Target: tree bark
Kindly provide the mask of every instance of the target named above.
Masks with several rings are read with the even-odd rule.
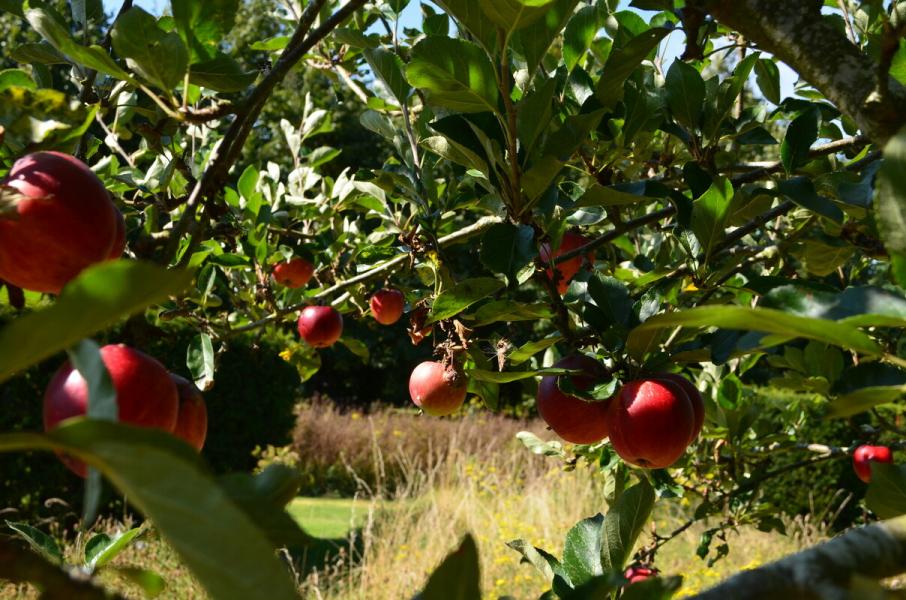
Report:
[[[906,515],[883,522],[851,530],[827,542],[756,569],[740,572],[722,583],[693,597],[692,600],[749,600],[775,598],[811,600],[831,600],[851,597],[848,590],[851,579],[855,574],[877,580],[906,572]]]
[[[748,40],[754,42],[763,50],[779,58],[822,93],[844,113],[853,119],[868,138],[882,145],[906,123],[906,89],[881,68],[878,62],[862,51],[820,14],[822,2],[814,0],[693,0],[691,4],[712,14],[719,22],[740,33]]]

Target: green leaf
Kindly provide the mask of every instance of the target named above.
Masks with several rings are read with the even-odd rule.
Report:
[[[597,306],[610,323],[624,326],[628,325],[632,310],[632,299],[628,288],[625,283],[612,277],[597,274],[588,280],[588,291]]]
[[[803,317],[772,309],[737,306],[703,306],[654,316],[632,330],[627,341],[627,349],[631,356],[639,359],[656,346],[658,334],[674,327],[717,327],[747,331],[757,331],[785,336],[812,339],[871,355],[879,355],[883,351],[871,338],[852,326],[824,319]]]
[[[16,533],[20,537],[25,540],[34,551],[49,561],[57,565],[63,565],[63,557],[62,552],[54,539],[38,529],[26,524],[6,521],[6,525]]]
[[[724,177],[718,177],[704,194],[694,202],[691,217],[691,228],[700,244],[706,260],[710,256],[714,246],[724,239],[728,219],[730,215],[730,208],[734,193],[732,182]]]
[[[842,223],[844,216],[843,211],[829,199],[818,195],[811,180],[807,177],[795,177],[779,183],[777,188],[779,192],[797,204],[837,223]]]
[[[793,120],[787,130],[781,145],[780,151],[782,164],[788,174],[809,161],[809,150],[818,138],[818,124],[820,113],[816,107],[812,107]]]
[[[431,314],[426,324],[432,323],[447,319],[457,315],[465,309],[479,301],[502,289],[504,285],[500,280],[493,278],[476,278],[463,281],[438,295],[433,304]]]
[[[649,517],[654,506],[655,496],[654,490],[647,479],[641,478],[639,483],[624,491],[610,509],[604,519],[603,534],[602,563],[605,571],[621,573],[643,528]]]
[[[766,99],[775,104],[779,104],[781,91],[779,70],[773,59],[758,59],[755,65],[756,81],[762,93]]]
[[[190,284],[193,274],[184,271],[168,270],[142,262],[119,260],[96,265],[88,269],[67,285],[58,300],[50,307],[17,319],[0,331],[0,383],[17,372],[40,361],[123,318],[180,292]]]
[[[551,4],[554,0],[478,0],[478,3],[485,15],[493,21],[496,27],[503,30],[507,41],[513,32],[522,29],[540,19],[547,12],[547,5]]]
[[[276,36],[267,40],[253,42],[249,47],[250,49],[258,51],[268,51],[273,52],[283,50],[288,44],[290,37],[285,35],[280,36]]]
[[[507,546],[513,549],[522,555],[522,562],[528,563],[537,569],[545,580],[552,580],[556,571],[558,572],[562,570],[560,563],[556,558],[542,549],[534,547],[527,541],[523,539],[518,539],[507,542]]]
[[[636,189],[635,185],[620,184],[611,186],[603,186],[594,182],[575,203],[574,207],[582,207],[599,206],[604,207],[640,205],[653,199],[644,195],[645,187],[640,185],[640,194],[629,190]]]
[[[565,29],[563,38],[563,58],[568,71],[572,71],[589,48],[599,27],[597,16],[599,10],[593,6],[586,6],[578,11],[570,20]]]
[[[868,508],[882,519],[889,519],[906,514],[906,465],[899,465],[875,462],[871,462],[871,480],[864,499]]]
[[[666,75],[665,87],[667,102],[672,114],[679,123],[691,130],[696,130],[700,126],[705,97],[705,84],[699,71],[692,66],[676,58]]]
[[[476,170],[489,176],[491,172],[485,160],[468,147],[457,142],[445,136],[430,136],[421,140],[420,144],[442,157],[457,164]]]
[[[8,434],[0,437],[0,451],[51,450],[66,452],[100,470],[136,507],[149,518],[211,596],[215,598],[257,597],[297,599],[295,587],[286,569],[274,553],[273,547],[246,514],[233,503],[207,472],[197,455],[192,449],[168,433],[152,429],[84,419],[74,419],[46,434]]]
[[[97,111],[97,105],[87,109],[77,101],[69,98],[61,92],[50,89],[38,89],[34,90],[22,87],[10,87],[0,90],[0,125],[5,128],[4,144],[16,152],[20,151],[25,153],[27,147],[39,146],[45,148],[55,148],[65,145],[68,141],[81,136],[91,124]]]
[[[775,308],[799,315],[817,318],[839,320],[851,326],[859,326],[906,327],[906,299],[882,288],[870,286],[859,286],[849,287],[839,293],[814,289],[794,284],[776,286],[763,295],[762,307]]]
[[[480,587],[480,570],[478,552],[475,542],[470,535],[466,535],[458,549],[449,554],[437,569],[431,574],[424,589],[416,598],[420,600],[480,600],[481,596]]]
[[[568,369],[552,368],[529,371],[492,371],[480,369],[467,369],[469,377],[477,380],[498,383],[505,383],[549,375],[562,375],[574,372]]]
[[[517,366],[523,363],[539,352],[548,348],[565,339],[559,335],[548,337],[527,343],[510,353],[507,358],[511,365]]]
[[[192,65],[210,59],[220,52],[220,44],[233,28],[240,0],[182,0],[171,3],[174,19],[178,31],[190,53],[190,61]]]
[[[412,86],[428,91],[429,102],[460,112],[498,112],[498,92],[494,69],[484,51],[473,43],[460,39],[441,37],[430,37],[421,41],[412,48],[410,61],[406,68],[406,77]]]
[[[91,340],[83,340],[68,352],[69,358],[71,362],[88,384],[88,401],[87,414],[90,418],[116,421],[118,417],[118,410],[115,391],[112,380],[99,352],[99,346]]]
[[[200,333],[193,337],[187,348],[186,355],[186,364],[194,382],[200,390],[208,390],[214,384],[215,361],[215,357],[212,340],[209,334],[205,333]]]
[[[639,34],[622,47],[614,49],[608,56],[594,94],[605,108],[612,108],[623,96],[623,85],[632,72],[641,64],[669,32],[666,28],[659,27],[650,29]]]
[[[501,223],[493,226],[484,233],[481,240],[480,257],[481,262],[493,273],[503,274],[513,286],[516,282],[516,274],[532,261],[538,254],[537,245],[533,243],[534,239],[534,230],[529,225],[522,225],[518,226],[507,223]]]
[[[895,366],[876,362],[865,362],[847,368],[838,379],[831,392],[836,396],[831,403],[830,415],[840,417],[849,416],[863,412],[877,405],[894,402],[906,395],[906,371]]]
[[[684,578],[680,576],[671,576],[669,577],[654,577],[627,586],[621,596],[621,600],[670,600],[680,589]]]
[[[593,517],[583,519],[571,528],[566,537],[562,559],[563,568],[567,575],[569,580],[574,587],[585,583],[595,577],[604,573],[602,564],[604,515],[598,514]]]
[[[177,32],[165,32],[158,27],[157,21],[152,15],[135,6],[119,16],[110,34],[114,49],[119,56],[126,59],[131,68],[147,81],[168,92],[181,83],[188,67],[188,53],[183,41]]]
[[[111,537],[106,534],[98,534],[88,541],[85,547],[85,563],[92,570],[102,567],[111,561],[145,530],[141,527],[127,530]]]
[[[368,346],[363,342],[357,339],[347,336],[343,336],[339,341],[351,352],[358,357],[362,359],[362,361],[367,363],[369,361],[370,353]]]
[[[67,27],[50,11],[40,8],[28,8],[25,12],[26,18],[31,26],[37,31],[58,51],[75,62],[118,79],[134,82],[130,76],[114,62],[105,49],[100,46],[94,45],[86,47],[79,44],[72,38]]]
[[[886,249],[892,254],[906,254],[906,125],[884,147],[884,162],[877,175],[874,203],[875,222]]]
[[[507,322],[537,320],[550,318],[552,314],[549,304],[539,303],[529,304],[511,300],[503,299],[489,302],[483,305],[474,313],[465,317],[472,321],[470,327],[479,327],[498,322]]]
[[[30,89],[34,89],[38,86],[28,73],[19,69],[7,69],[5,70],[0,70],[0,90],[15,86]]]
[[[147,598],[154,598],[160,595],[166,589],[166,581],[158,574],[149,570],[133,567],[107,567],[108,571],[113,571],[141,589]]]
[[[10,54],[10,58],[20,63],[33,63],[46,65],[57,64],[64,64],[67,62],[65,57],[46,41],[36,43],[25,43],[13,49]]]
[[[372,49],[365,49],[363,54],[374,72],[385,84],[401,106],[406,106],[409,93],[411,89],[403,73],[405,66],[402,60],[393,52],[379,47]]]
[[[221,52],[217,52],[212,58],[197,62],[192,64],[189,70],[190,83],[219,92],[234,92],[244,90],[256,80],[257,73],[253,71],[244,71],[239,63],[229,56]]]
[[[434,3],[441,7],[444,11],[450,15],[482,45],[489,53],[493,53],[496,47],[497,34],[495,25],[488,19],[476,0],[436,0]]]
[[[578,0],[555,0],[545,6],[544,14],[530,25],[514,34],[510,44],[522,55],[526,62],[526,67],[530,78],[535,74],[539,65],[556,37],[563,29],[576,7]]]
[[[553,107],[552,101],[556,86],[556,78],[549,78],[540,83],[519,102],[517,108],[517,130],[521,148],[527,157],[531,152],[539,136],[550,124]]]

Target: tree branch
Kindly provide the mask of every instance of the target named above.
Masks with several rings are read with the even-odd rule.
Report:
[[[830,598],[848,598],[846,591],[853,576],[858,575],[878,579],[889,577],[906,571],[906,515],[891,520],[851,530],[837,538],[756,569],[740,572],[724,582],[691,598],[695,600],[722,600],[728,598],[739,600],[753,600],[765,598],[816,600]]]
[[[883,144],[906,122],[906,88],[888,76],[880,83],[877,78],[878,66],[873,59],[848,40],[846,36],[823,17],[820,11],[822,3],[811,0],[693,0],[691,4],[708,11],[720,22],[744,35],[747,40],[754,41],[763,50],[769,52],[790,66],[856,122],[865,135],[876,143]]]

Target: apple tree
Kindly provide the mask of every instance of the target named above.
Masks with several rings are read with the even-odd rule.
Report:
[[[781,475],[831,461],[851,460],[868,487],[865,506],[882,521],[760,569],[739,574],[700,598],[833,597],[881,591],[878,580],[906,571],[906,471],[890,456],[903,434],[897,422],[906,379],[906,2],[874,0],[633,0],[438,0],[421,3],[418,28],[401,22],[409,0],[279,2],[268,16],[270,36],[237,49],[239,0],[174,0],[161,17],[125,1],[107,25],[97,2],[70,2],[66,9],[36,0],[4,0],[1,7],[26,35],[6,52],[0,82],[0,272],[16,314],[0,332],[0,381],[65,351],[67,384],[44,396],[61,418],[46,419],[47,431],[0,435],[0,450],[54,450],[86,474],[84,523],[94,521],[102,475],[154,524],[213,597],[294,597],[295,587],[274,549],[306,550],[322,544],[299,528],[282,509],[299,487],[288,468],[216,478],[194,451],[202,438],[196,394],[184,429],[177,384],[161,375],[145,386],[127,385],[124,364],[146,360],[89,339],[129,315],[188,324],[197,331],[185,364],[202,390],[217,376],[218,352],[235,337],[267,332],[286,341],[283,356],[305,381],[321,368],[321,355],[337,343],[367,363],[371,349],[349,330],[352,323],[388,328],[403,319],[410,343],[430,347],[436,360],[396,367],[426,415],[447,415],[472,395],[493,411],[503,408],[514,385],[552,428],[548,440],[522,435],[528,449],[568,463],[586,461],[606,477],[606,510],[566,531],[562,557],[515,539],[510,546],[551,581],[545,598],[669,598],[682,586],[679,574],[657,573],[657,551],[695,522],[710,520],[698,554],[713,562],[728,552],[727,533],[744,524],[781,532],[780,511],[763,493]],[[293,122],[272,111],[289,75],[316,68],[363,105],[359,126],[382,138],[392,153],[379,168],[331,170],[343,150],[318,141],[332,129],[331,114],[302,89],[295,89]],[[41,556],[2,541],[0,576],[85,595],[100,594],[90,582],[67,578],[37,531],[18,526]],[[468,536],[430,578],[420,598],[479,597],[476,547]],[[688,521],[674,532],[646,532],[652,508],[681,495],[693,504]],[[806,423],[867,414],[855,438],[816,441],[800,435]],[[288,155],[258,163],[255,150],[277,133]],[[767,410],[762,389],[783,389],[796,401]],[[170,418],[140,416],[134,407],[167,403]],[[254,71],[240,58],[252,50],[268,58]],[[800,77],[788,95],[782,68]],[[125,255],[116,242],[123,223]],[[777,466],[777,455],[798,457]]]

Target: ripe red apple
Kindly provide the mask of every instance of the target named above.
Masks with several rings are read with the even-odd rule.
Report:
[[[114,207],[116,214],[116,228],[114,241],[107,259],[113,260],[121,258],[125,251],[126,243],[126,225],[124,217],[118,208]]]
[[[369,303],[372,314],[375,320],[384,325],[391,325],[398,321],[402,316],[405,304],[405,297],[401,291],[393,288],[386,288],[378,291],[371,297]]]
[[[155,359],[127,345],[105,345],[100,351],[101,358],[109,373],[116,393],[119,421],[133,425],[161,429],[172,433],[177,422],[179,403],[177,388],[166,369]],[[62,420],[86,414],[88,399],[87,383],[80,373],[67,361],[57,371],[45,391],[43,407],[45,431],[53,430]],[[84,478],[87,472],[86,465],[76,460],[64,458],[65,465]]]
[[[548,263],[560,256],[584,245],[591,240],[572,232],[566,232],[563,237],[559,248],[551,255],[550,245],[546,243],[540,246],[540,257],[543,262]],[[557,283],[558,292],[562,295],[566,293],[570,282],[583,266],[583,256],[578,256],[556,265],[556,270],[560,273]],[[584,258],[589,264],[593,264],[595,259],[595,252],[588,252]],[[554,278],[552,269],[548,267],[547,272],[549,278]]]
[[[58,294],[65,284],[90,265],[106,260],[110,256],[116,235],[117,221],[115,207],[101,181],[85,164],[71,156],[56,152],[37,152],[18,159],[2,185],[13,198],[12,205],[0,210],[0,278],[24,289]]]
[[[194,383],[180,376],[171,373],[171,378],[176,386],[179,398],[179,406],[177,422],[172,434],[182,439],[199,451],[203,448],[206,437],[208,421],[206,404],[202,394]]]
[[[273,269],[273,275],[276,282],[284,286],[291,288],[297,288],[304,287],[309,281],[313,275],[314,271],[314,266],[308,261],[300,257],[296,257],[289,261],[277,264]]]
[[[316,348],[324,348],[332,346],[341,336],[343,328],[343,322],[342,315],[331,306],[307,306],[301,312],[298,321],[298,331],[305,342]]]
[[[694,420],[692,434],[690,438],[690,445],[698,437],[702,429],[705,415],[704,403],[700,391],[687,379],[679,374],[669,373],[658,373],[655,378],[674,382],[679,385],[686,394],[690,401],[694,414]]]
[[[884,463],[893,463],[893,457],[890,448],[883,446],[860,445],[854,452],[853,457],[853,467],[858,477],[865,483],[869,483],[871,479],[871,468],[870,463],[873,461]]]
[[[465,399],[467,390],[467,380],[465,375],[451,368],[445,368],[441,362],[426,361],[421,363],[412,371],[409,381],[409,391],[412,401],[426,413],[433,416],[445,416],[453,413],[461,407]]]
[[[544,376],[539,384],[536,401],[539,414],[555,433],[565,440],[577,444],[589,444],[597,442],[608,436],[607,419],[607,409],[610,401],[590,402],[578,397],[565,394],[558,386],[558,376]],[[561,359],[553,367],[568,369],[581,369],[583,373],[569,376],[574,388],[581,390],[587,390],[609,377],[609,373],[603,365],[588,356],[578,354]]]
[[[689,444],[693,429],[695,416],[690,400],[679,385],[670,381],[646,379],[628,382],[610,403],[607,417],[609,436],[614,449],[627,463],[646,468],[666,468],[680,458]]]
[[[624,576],[628,581],[628,585],[629,585],[643,581],[655,576],[659,573],[657,569],[651,567],[647,567],[639,565],[631,566],[624,571]]]

